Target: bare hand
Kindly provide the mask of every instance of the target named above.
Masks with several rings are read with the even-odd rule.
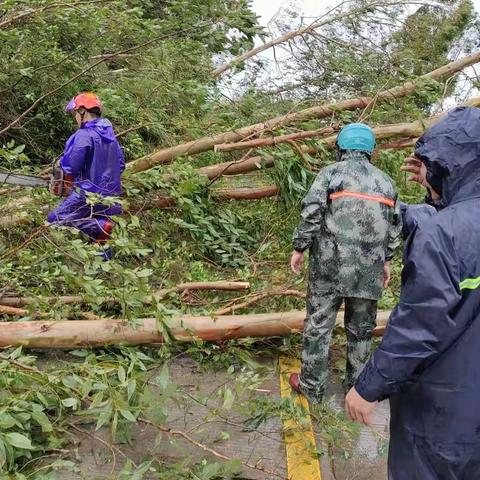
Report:
[[[372,426],[372,414],[375,407],[378,402],[369,402],[362,398],[358,393],[354,386],[348,393],[345,399],[345,409],[347,414],[352,421],[363,424],[367,426]]]
[[[400,169],[401,171],[411,173],[411,175],[408,179],[409,181],[416,182],[425,187],[427,187],[426,176],[426,168],[422,161],[414,156],[410,156],[405,159],[404,164]]]
[[[290,264],[292,272],[296,274],[296,275],[300,275],[301,269],[304,263],[304,252],[302,252],[294,251],[291,257],[291,261]]]
[[[391,278],[391,271],[390,262],[388,261],[387,260],[384,264],[383,270],[384,276],[384,288],[387,288],[390,282]]]

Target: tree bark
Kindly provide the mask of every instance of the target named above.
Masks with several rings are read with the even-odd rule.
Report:
[[[422,120],[397,124],[381,125],[373,128],[377,140],[399,136],[408,137],[409,140],[402,143],[394,143],[384,146],[380,146],[380,148],[405,148],[405,146],[411,146],[411,137],[417,138],[433,125],[443,118],[449,112],[447,111]],[[305,138],[312,138],[322,136],[339,130],[339,127],[325,127],[325,128],[284,135],[275,136],[243,142],[221,144],[214,147],[216,151],[228,152],[245,149],[272,146]],[[337,136],[336,134],[320,140],[328,147],[332,148],[335,144]],[[480,106],[480,97],[475,97],[458,106]],[[301,149],[306,153],[317,153],[318,149],[314,147],[305,147]]]
[[[200,168],[196,171],[201,175],[205,175],[210,179],[214,179],[224,175],[235,175],[258,170],[261,168],[268,168],[274,166],[274,158],[268,154],[263,156],[254,156],[240,161],[226,162]]]
[[[277,196],[278,192],[278,188],[274,185],[270,185],[256,188],[241,188],[225,190],[216,190],[214,195],[218,198],[222,200],[254,200]]]
[[[229,131],[208,136],[178,145],[162,149],[128,164],[127,168],[134,173],[144,171],[161,164],[167,163],[182,155],[191,155],[211,150],[218,144],[235,142],[247,137],[266,130],[272,130],[287,125],[314,118],[324,118],[338,112],[368,107],[373,101],[377,104],[393,99],[404,97],[415,91],[418,87],[417,83],[410,81],[399,86],[380,92],[374,97],[362,97],[345,100],[335,103],[324,104],[273,118],[264,122]],[[480,61],[480,51],[436,69],[419,78],[438,80],[451,76],[467,67]]]
[[[15,346],[39,349],[64,349],[122,344],[135,345],[162,343],[166,340],[157,327],[157,320],[153,318],[138,319],[134,327],[120,320],[108,319],[85,321],[51,321],[5,322],[0,330],[0,347]],[[200,339],[207,341],[219,341],[236,338],[282,336],[301,331],[304,325],[305,311],[292,311],[262,314],[221,316],[215,318],[204,316],[182,316],[171,319],[170,331],[177,341],[188,342]],[[377,319],[379,325],[385,324],[391,312],[379,312]],[[340,312],[337,318],[340,323],[343,319],[343,312]]]
[[[214,147],[214,150],[218,152],[226,152],[244,149],[266,147],[298,140],[320,136],[328,134],[332,134],[340,129],[339,125],[338,126],[326,127],[319,129],[309,131],[305,131],[289,134],[258,139],[242,142],[221,144]]]

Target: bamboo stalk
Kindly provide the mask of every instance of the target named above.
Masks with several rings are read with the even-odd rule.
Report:
[[[211,150],[218,144],[236,142],[240,140],[267,130],[272,130],[286,125],[293,124],[313,118],[323,118],[328,117],[338,112],[365,108],[373,102],[377,104],[406,96],[417,90],[420,84],[416,81],[408,81],[401,85],[380,92],[374,97],[361,97],[345,100],[335,103],[327,103],[273,118],[266,121],[227,132],[215,134],[197,139],[171,147],[161,149],[128,164],[127,168],[134,173],[150,169],[158,165],[170,162],[181,155],[191,155]],[[450,77],[454,74],[480,61],[480,51],[434,70],[420,77],[420,79],[428,79],[437,80]]]
[[[27,348],[69,349],[79,347],[96,347],[105,345],[124,344],[135,345],[161,343],[166,340],[159,330],[156,318],[137,319],[134,325],[130,325],[120,320],[106,319],[87,321],[51,321],[5,322],[0,330],[0,347],[15,346],[23,346]],[[170,332],[177,341],[186,342],[201,339],[207,341],[218,341],[237,338],[254,337],[284,336],[303,330],[305,311],[292,311],[261,314],[221,316],[217,317],[183,316],[172,318],[170,322]],[[384,325],[391,312],[379,312],[377,319],[378,325]],[[343,318],[343,312],[339,312],[337,319],[340,323]]]

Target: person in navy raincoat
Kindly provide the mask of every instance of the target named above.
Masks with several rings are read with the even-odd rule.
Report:
[[[120,214],[122,210],[118,203],[105,205],[100,202],[92,205],[87,202],[87,192],[96,193],[103,197],[118,196],[122,194],[121,179],[121,174],[125,167],[124,156],[117,140],[110,121],[101,117],[103,107],[98,97],[93,92],[85,92],[73,98],[67,106],[66,111],[74,114],[79,128],[67,141],[64,153],[60,161],[60,167],[64,174],[72,179],[73,189],[66,199],[53,211],[47,216],[50,223],[74,227],[80,230],[93,241],[99,243],[104,243],[109,239],[114,225],[111,216]]]
[[[404,262],[400,299],[389,320],[383,341],[374,353],[346,398],[346,411],[354,421],[371,424],[371,414],[377,401],[390,398],[391,412],[389,460],[389,480],[480,480],[480,108],[464,107],[456,109],[432,127],[420,138],[415,147],[415,158],[421,162],[422,169],[413,167],[411,159],[407,168],[414,171],[416,179],[428,187],[438,210],[417,219],[405,245]]]

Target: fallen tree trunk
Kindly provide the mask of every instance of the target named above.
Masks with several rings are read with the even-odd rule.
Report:
[[[261,168],[271,168],[274,164],[274,158],[268,154],[263,156],[258,156],[250,157],[240,161],[228,162],[221,163],[208,166],[197,169],[197,172],[201,175],[205,175],[211,180],[224,175],[234,175],[246,173],[257,170]]]
[[[450,110],[425,119],[413,122],[378,126],[373,128],[373,131],[377,140],[399,136],[404,137],[419,137],[429,128],[444,118],[451,110]],[[322,144],[331,148],[336,144],[337,134],[321,139]],[[458,106],[469,106],[476,107],[480,106],[480,97],[475,97]]]
[[[235,142],[263,131],[275,129],[287,125],[314,118],[324,118],[338,112],[368,107],[373,101],[377,104],[393,99],[406,96],[417,90],[418,82],[409,81],[399,86],[380,92],[374,97],[362,97],[345,100],[335,103],[325,104],[280,116],[266,121],[234,130],[204,137],[171,147],[165,148],[127,164],[128,169],[134,173],[144,171],[163,163],[167,163],[182,155],[191,155],[211,150],[218,144]],[[441,67],[420,77],[420,79],[427,79],[438,80],[451,76],[467,67],[480,61],[480,51]]]
[[[286,135],[281,135],[241,142],[221,144],[214,147],[216,151],[228,152],[245,149],[272,146],[297,140],[304,138],[312,138],[321,136],[338,131],[339,127],[325,127],[325,128],[308,131],[298,132]],[[393,124],[380,125],[372,128],[377,140],[399,136],[410,138],[417,138],[422,135],[425,131],[444,117],[450,111],[447,111],[418,121]],[[338,135],[334,134],[321,140],[322,144],[330,148],[334,147]],[[459,105],[460,106],[480,106],[480,97],[475,97]],[[383,145],[379,148],[405,148],[404,145],[410,146],[409,142],[396,144],[392,143]],[[305,147],[301,149],[306,153],[317,153],[318,149],[314,147]]]
[[[214,281],[210,282],[185,282],[171,288],[158,290],[154,295],[145,298],[146,303],[150,303],[156,298],[160,299],[171,293],[181,293],[187,291],[212,290],[219,291],[230,291],[247,290],[251,287],[249,282],[224,281]],[[85,302],[84,297],[76,295],[74,296],[47,297],[39,299],[34,297],[17,297],[7,296],[0,299],[0,313],[2,313],[1,308],[6,306],[11,307],[22,307],[36,304],[40,301],[44,303],[51,304],[59,303],[64,304],[80,304]],[[100,303],[115,301],[115,298],[106,297],[95,300]]]
[[[245,187],[233,189],[217,189],[212,191],[212,195],[220,200],[254,200],[272,197],[278,195],[278,188],[274,185],[268,185],[266,186],[249,188]],[[176,206],[176,201],[174,198],[164,195],[159,195],[152,201],[152,206],[162,209],[173,208]]]
[[[58,321],[4,322],[0,331],[0,347],[15,346],[40,349],[66,349],[82,347],[95,347],[120,344],[136,345],[162,343],[166,340],[158,329],[157,320],[153,318],[137,319],[134,327],[120,320],[108,319],[85,321]],[[234,338],[284,336],[303,330],[305,311],[292,311],[262,314],[222,316],[217,317],[181,316],[173,319],[170,325],[170,332],[177,341],[188,342],[200,339],[207,341],[220,341]],[[377,318],[378,324],[385,324],[390,312],[380,312]],[[338,321],[342,321],[344,312],[339,312]]]
[[[226,152],[245,149],[266,147],[298,140],[320,136],[333,133],[339,130],[340,126],[334,126],[332,127],[326,127],[319,129],[309,131],[305,131],[289,134],[251,140],[242,142],[221,144],[214,147],[215,152]]]

